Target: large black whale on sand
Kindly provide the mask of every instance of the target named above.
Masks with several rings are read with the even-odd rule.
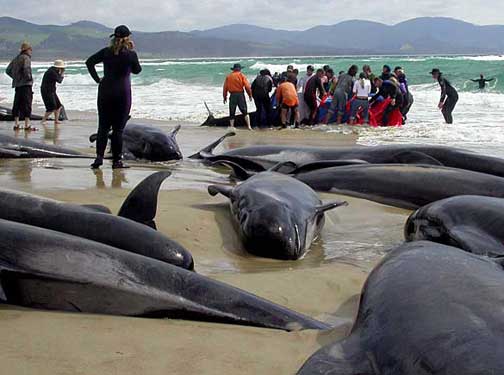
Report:
[[[134,124],[127,124],[123,133],[123,155],[125,159],[134,160],[146,160],[155,162],[159,162],[177,160],[181,160],[183,156],[176,139],[176,137],[181,128],[180,124],[169,133],[165,133],[160,129],[153,126]],[[90,135],[90,142],[96,142],[97,134]]]
[[[48,310],[158,318],[177,318],[246,325],[287,330],[312,329],[328,329],[325,324],[235,288],[170,264],[78,237],[33,226],[0,219],[0,301],[9,304]]]
[[[363,289],[357,318],[349,336],[343,340],[327,345],[314,354],[299,371],[298,375],[380,375],[422,375],[501,374],[504,367],[504,273],[502,262],[464,252],[459,249],[429,242],[415,242],[399,247],[388,254],[369,276]]]
[[[504,257],[504,199],[479,196],[459,196],[435,202],[419,209],[410,216],[405,227],[405,238],[409,241],[415,241],[426,240],[457,247],[472,253],[494,257]]]
[[[325,212],[346,204],[346,202],[335,202],[323,203],[315,192],[305,184],[289,176],[270,171],[259,173],[253,176],[242,176],[246,181],[235,187],[211,185],[207,188],[211,195],[222,194],[230,199],[231,212],[246,250],[253,254],[264,257],[286,260],[296,260],[304,256],[320,233],[324,225]],[[225,164],[232,168],[236,167],[239,174],[241,168],[232,164]]]
[[[110,215],[104,207],[71,204],[4,189],[0,189],[0,219],[7,220],[65,233],[104,244],[127,251],[149,257],[187,269],[193,269],[194,263],[191,254],[179,244],[154,229],[154,219],[156,215],[158,191],[162,183],[171,173],[166,171],[153,174],[140,183],[130,194],[119,211],[119,216]]]
[[[227,138],[235,135],[234,131],[230,132],[189,158],[212,162],[221,161],[230,161],[252,171],[262,171],[267,170],[281,162],[293,162],[300,166],[322,161],[329,162],[348,161],[348,164],[366,163],[375,164],[417,164],[442,166],[462,169],[504,177],[504,159],[482,155],[469,151],[444,146],[424,145],[389,145],[368,147],[364,146],[338,147],[310,147],[262,145],[239,148],[227,151],[217,155],[213,154],[214,149],[218,146]]]

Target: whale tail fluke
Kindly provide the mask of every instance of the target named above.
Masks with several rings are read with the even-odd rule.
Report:
[[[177,125],[173,131],[172,129],[172,132],[170,134],[171,137],[176,137],[179,132],[181,128],[181,125]]]
[[[216,196],[219,194],[221,194],[229,198],[230,198],[232,190],[232,188],[227,186],[215,185],[210,185],[208,188],[208,193],[212,196]]]
[[[244,181],[254,176],[255,174],[254,172],[250,172],[245,169],[239,165],[233,162],[224,160],[220,160],[213,163],[212,162],[212,166],[224,166],[230,168],[233,172],[233,176],[242,181]]]
[[[231,137],[236,135],[236,133],[231,131],[227,133],[214,142],[207,146],[197,153],[189,157],[191,159],[205,159],[206,154],[210,155],[208,156],[213,156],[212,151],[223,142],[226,138]]]
[[[154,220],[157,212],[158,195],[162,184],[172,173],[168,171],[164,171],[153,174],[142,181],[128,196],[124,202],[118,214],[120,216],[149,226],[155,229],[155,224]]]

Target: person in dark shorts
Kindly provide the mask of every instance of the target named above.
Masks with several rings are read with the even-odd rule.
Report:
[[[228,103],[228,93],[229,95],[230,127],[234,127],[236,111],[237,107],[244,116],[246,124],[249,130],[252,130],[248,113],[247,103],[245,98],[244,91],[245,90],[251,102],[253,98],[251,86],[245,75],[242,72],[242,66],[239,64],[235,64],[231,69],[232,73],[227,76],[225,80],[223,90],[224,104]]]
[[[31,127],[30,122],[32,112],[33,90],[32,92],[33,80],[31,66],[32,46],[25,41],[21,46],[19,55],[12,60],[6,69],[6,73],[12,80],[12,86],[15,90],[15,96],[12,111],[15,122],[14,130],[20,129],[19,120],[24,120],[25,124],[25,130],[36,130],[36,128]]]
[[[299,103],[299,99],[297,94],[297,90],[295,85],[293,81],[286,78],[279,86],[276,92],[276,97],[277,101],[281,106],[281,120],[282,128],[287,128],[287,115],[290,110],[294,118],[294,123],[297,128],[300,122],[298,109]]]
[[[479,87],[480,90],[484,90],[486,87],[487,83],[491,82],[495,80],[495,78],[487,79],[485,78],[483,74],[480,74],[480,78],[478,79],[471,79],[472,82],[478,83]]]
[[[318,69],[315,75],[306,82],[304,93],[304,99],[306,104],[310,111],[309,125],[314,125],[316,121],[317,112],[318,108],[317,95],[317,90],[320,97],[326,96],[326,93],[322,82],[322,78],[325,74],[323,69]]]
[[[257,126],[261,128],[262,127],[270,127],[272,119],[271,117],[272,113],[272,106],[271,101],[270,94],[273,88],[273,80],[270,71],[266,69],[260,71],[260,74],[256,78],[252,84],[252,88],[253,98],[256,106],[257,112]]]
[[[92,56],[85,62],[91,77],[99,84],[98,93],[98,117],[99,115],[97,146],[96,145],[97,158],[90,168],[97,169],[102,166],[110,129],[112,129],[111,143],[112,149],[113,169],[129,168],[122,161],[123,131],[129,119],[132,101],[130,74],[138,74],[142,71],[137,54],[134,49],[134,44],[131,38],[131,32],[127,26],[122,25],[117,27],[111,37],[111,45],[103,49]],[[104,76],[100,79],[94,66],[103,62]]]
[[[56,60],[51,68],[49,68],[44,75],[41,86],[41,94],[46,110],[41,123],[44,125],[51,114],[54,114],[54,122],[55,126],[59,124],[60,113],[62,108],[62,105],[56,92],[56,83],[62,83],[64,76],[64,72],[66,67],[64,61],[60,60]]]
[[[448,80],[444,77],[442,73],[439,69],[435,68],[431,72],[432,77],[438,82],[441,88],[441,97],[437,108],[441,109],[443,116],[447,124],[453,124],[453,117],[452,113],[457,103],[459,98],[458,93]]]

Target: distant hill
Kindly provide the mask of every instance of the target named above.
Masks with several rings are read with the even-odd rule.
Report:
[[[391,26],[379,23],[359,20],[341,22],[335,25],[319,26],[303,31],[278,30],[242,24],[225,26],[208,30],[197,30],[190,32],[180,32],[172,31],[151,33],[141,32],[134,32],[134,38],[142,58],[182,58],[201,57],[317,55],[402,54],[500,54],[504,52],[504,26],[480,26],[449,18],[418,18]],[[0,17],[0,59],[8,59],[16,54],[20,43],[25,40],[30,41],[35,49],[35,59],[74,58],[84,58],[107,44],[112,28],[90,21],[81,21],[66,26],[46,25],[39,25],[8,17]]]

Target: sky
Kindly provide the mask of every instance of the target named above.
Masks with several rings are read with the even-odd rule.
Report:
[[[393,24],[416,17],[431,16],[453,17],[477,24],[504,24],[504,0],[494,0],[367,0],[247,0],[143,0],[139,1],[115,0],[46,0],[42,3],[38,0],[0,0],[0,15],[14,17],[41,24],[67,24],[81,20],[95,21],[111,27],[118,24],[128,24],[133,30],[146,31],[188,30],[204,29],[236,23],[246,23],[260,26],[296,30],[305,29],[322,24],[334,24],[344,20],[361,19]]]

